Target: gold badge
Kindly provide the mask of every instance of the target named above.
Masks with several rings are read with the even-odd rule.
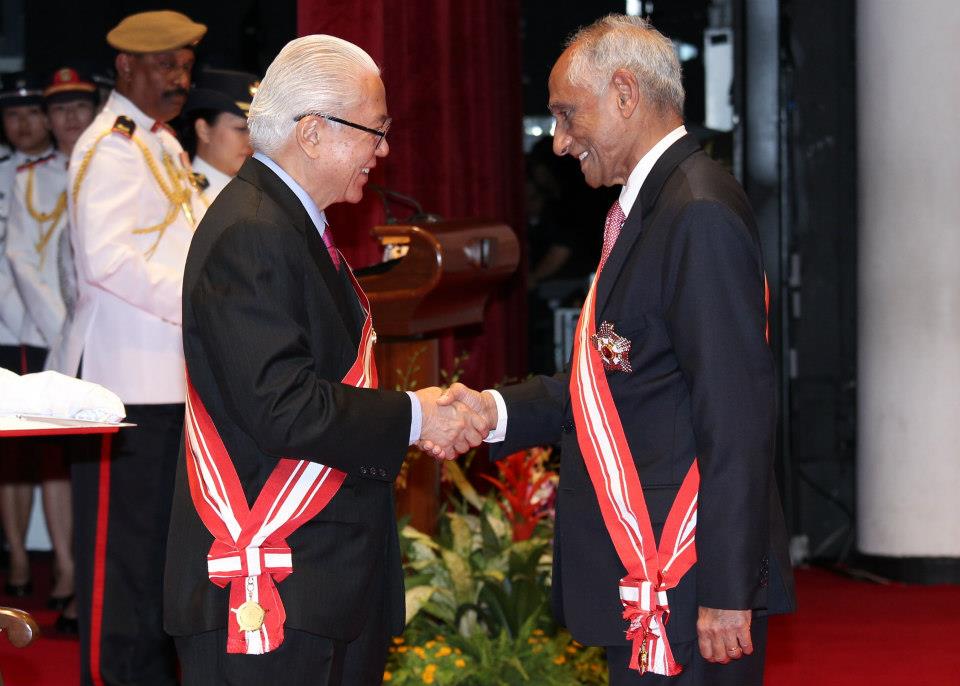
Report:
[[[591,336],[591,340],[599,353],[605,370],[614,371],[633,372],[629,359],[629,355],[632,344],[629,340],[617,334],[610,322],[603,321],[596,333]]]
[[[255,601],[245,601],[236,611],[236,616],[239,627],[242,631],[256,631],[260,629],[264,622],[265,614],[264,608]]]

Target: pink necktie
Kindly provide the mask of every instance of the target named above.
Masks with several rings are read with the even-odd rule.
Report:
[[[602,268],[606,261],[615,244],[626,218],[619,201],[615,201],[611,207],[606,218],[602,248],[600,263],[598,271]]]
[[[322,238],[335,269],[339,270],[340,266],[340,256],[338,251],[334,244],[331,231],[329,226],[327,226],[322,233]]]

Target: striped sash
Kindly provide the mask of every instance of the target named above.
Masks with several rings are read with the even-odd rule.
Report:
[[[596,289],[600,276],[598,272],[582,309],[575,336],[570,392],[578,442],[608,531],[627,574],[618,584],[624,617],[628,625],[625,638],[632,642],[631,670],[674,676],[683,670],[674,660],[664,629],[670,615],[666,591],[674,587],[696,561],[695,536],[699,474],[697,460],[693,462],[673,503],[657,547],[639,476],[607,380],[599,352],[590,342],[596,331],[595,320]]]
[[[262,654],[280,647],[284,638],[285,609],[275,586],[293,572],[292,555],[285,539],[304,523],[318,514],[336,494],[345,478],[346,473],[313,461],[284,458],[279,461],[250,509],[233,463],[215,426],[188,376],[185,431],[187,467],[191,496],[201,520],[215,539],[207,557],[209,580],[221,587],[230,586],[227,653]],[[353,285],[366,313],[357,359],[341,382],[363,388],[377,388],[377,374],[373,352],[376,339],[367,298],[350,271]]]

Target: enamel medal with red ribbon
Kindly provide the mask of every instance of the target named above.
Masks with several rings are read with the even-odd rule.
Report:
[[[612,371],[633,372],[629,359],[629,355],[632,345],[630,341],[616,333],[612,323],[604,321],[593,335],[589,336],[591,341],[600,355],[601,362],[606,370]]]
[[[293,555],[285,539],[303,524],[317,515],[336,494],[346,476],[344,472],[313,461],[284,458],[279,460],[252,507],[248,507],[246,497],[232,461],[213,422],[188,376],[187,383],[185,434],[187,469],[191,496],[197,512],[214,539],[207,558],[208,575],[211,582],[221,587],[230,586],[227,652],[239,654],[264,654],[278,648],[284,640],[285,610],[276,585],[293,573]],[[377,377],[373,349],[376,339],[367,299],[352,273],[348,270],[366,315],[357,358],[341,382],[363,388],[377,388]]]

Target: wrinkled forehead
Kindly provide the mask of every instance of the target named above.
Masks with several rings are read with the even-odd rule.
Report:
[[[548,85],[552,89],[569,83],[569,73],[572,63],[575,47],[571,46],[566,49],[560,56],[555,63],[550,73]]]
[[[130,53],[136,58],[138,62],[146,66],[174,65],[183,66],[189,66],[193,64],[195,57],[194,51],[190,48],[179,48],[172,50],[148,53]]]
[[[555,64],[551,72],[548,83],[549,98],[548,103],[548,109],[553,113],[579,102],[590,95],[586,89],[571,82],[570,77],[570,70],[572,66],[572,48],[568,48],[560,57]]]
[[[371,72],[366,72],[360,78],[359,83],[360,99],[356,108],[380,120],[385,120],[388,116],[387,109],[385,87],[379,75]]]

